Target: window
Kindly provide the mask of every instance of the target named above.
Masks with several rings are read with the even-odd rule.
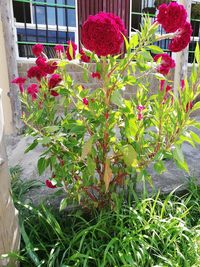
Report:
[[[58,43],[66,44],[67,40],[77,41],[77,37],[76,18],[76,13],[75,0],[33,0],[28,3],[22,0],[13,0],[13,7],[14,15],[16,22],[17,33],[19,53],[19,57],[33,57],[31,50],[31,46],[36,42],[40,42],[44,44],[46,48],[46,51],[49,57],[53,57],[54,56],[53,46]]]

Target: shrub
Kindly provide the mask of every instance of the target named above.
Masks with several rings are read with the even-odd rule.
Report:
[[[200,68],[194,63],[191,78],[182,80],[179,88],[173,88],[173,83],[170,79],[169,72],[175,65],[173,60],[154,44],[162,39],[172,38],[169,48],[177,52],[185,48],[190,40],[191,30],[190,24],[186,21],[185,12],[177,3],[172,5],[177,5],[180,12],[181,29],[175,24],[177,20],[169,20],[171,4],[158,7],[160,11],[166,10],[159,15],[159,22],[167,29],[178,30],[162,36],[157,36],[158,21],[152,24],[147,16],[143,18],[143,25],[140,32],[138,30],[128,41],[122,33],[126,34],[123,23],[119,18],[111,14],[101,13],[90,17],[83,26],[83,44],[91,51],[84,48],[78,54],[76,45],[70,40],[65,51],[63,46],[57,45],[55,49],[58,58],[49,60],[43,52],[43,46],[38,44],[33,47],[33,52],[37,56],[36,65],[27,70],[29,79],[36,78],[36,82],[32,84],[25,91],[23,85],[24,79],[13,80],[20,86],[21,100],[25,108],[22,119],[27,128],[27,134],[34,137],[33,143],[27,148],[26,153],[40,144],[45,148],[38,162],[39,175],[47,168],[51,168],[52,176],[46,183],[48,187],[64,187],[68,199],[62,199],[61,209],[65,207],[69,199],[76,201],[87,207],[91,205],[101,208],[107,206],[114,206],[116,195],[130,187],[134,187],[138,179],[145,179],[149,177],[146,170],[149,164],[153,163],[154,169],[159,173],[165,171],[164,158],[173,158],[178,166],[188,171],[188,167],[181,151],[181,144],[186,141],[193,145],[195,141],[199,144],[200,138],[188,127],[193,126],[200,129],[200,124],[190,118],[190,113],[199,108],[199,103],[194,104],[194,100],[198,96],[200,91],[199,80]],[[87,82],[90,79],[96,79],[98,85],[95,90],[74,81],[66,71],[68,65],[77,64],[83,71],[83,81]],[[159,85],[155,94],[149,96],[150,90],[149,76],[159,80]],[[123,98],[123,89],[129,85],[134,86],[134,92],[130,99]],[[119,52],[124,39],[127,53],[121,59]],[[198,45],[195,53],[196,61],[200,65],[200,54]],[[158,54],[154,61],[153,54]],[[98,34],[94,34],[96,26]],[[173,89],[179,92],[174,94]]]

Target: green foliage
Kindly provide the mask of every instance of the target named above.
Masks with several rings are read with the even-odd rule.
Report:
[[[189,191],[183,196],[179,197],[172,194],[165,196],[159,194],[146,198],[136,198],[123,203],[118,200],[114,210],[108,212],[102,209],[100,212],[87,213],[87,211],[80,210],[68,213],[65,211],[60,213],[56,210],[47,207],[43,205],[36,207],[18,202],[16,203],[19,210],[20,218],[20,225],[22,237],[21,254],[14,256],[19,258],[22,267],[34,266],[38,267],[77,266],[97,267],[118,266],[139,266],[143,267],[152,266],[172,266],[183,267],[181,266],[195,267],[199,266],[200,260],[199,254],[200,248],[200,205],[199,196],[200,190],[196,183],[190,181]]]
[[[98,57],[87,50],[87,54],[91,57],[93,64],[79,64],[79,68],[83,69],[83,80],[88,82],[91,78],[94,64],[101,78],[96,89],[92,90],[77,83],[65,72],[69,64],[74,64],[64,58],[58,59],[58,67],[56,71],[62,78],[62,82],[56,87],[52,89],[61,95],[57,98],[51,95],[46,78],[40,81],[40,90],[34,102],[25,92],[21,99],[26,109],[22,119],[27,127],[27,134],[34,137],[33,143],[27,148],[26,152],[32,150],[39,144],[43,146],[44,152],[38,161],[38,170],[41,175],[46,168],[51,168],[55,183],[59,188],[64,185],[67,196],[71,201],[80,203],[84,206],[106,207],[114,205],[111,193],[122,192],[125,184],[136,184],[138,176],[148,179],[147,168],[150,164],[154,164],[154,168],[159,174],[165,170],[164,158],[174,159],[178,166],[189,173],[189,169],[181,151],[182,143],[186,141],[194,146],[200,141],[197,135],[191,131],[190,126],[200,127],[190,116],[193,111],[200,108],[199,102],[192,109],[192,103],[198,96],[200,92],[200,54],[198,45],[195,54],[197,65],[194,61],[190,80],[185,79],[184,90],[178,87],[179,94],[174,96],[173,91],[166,91],[166,85],[173,87],[173,82],[157,72],[157,66],[152,57],[152,53],[163,53],[162,49],[154,45],[157,40],[156,33],[158,25],[145,16],[141,30],[136,32],[128,42],[125,38],[127,52],[123,58],[119,59],[119,56]],[[156,93],[150,96],[150,76],[158,80]],[[128,101],[124,98],[123,91],[127,86],[133,86],[133,94]],[[165,87],[160,91],[160,80],[165,80]],[[139,112],[138,106],[144,106],[143,110]],[[85,105],[83,99],[87,100]]]

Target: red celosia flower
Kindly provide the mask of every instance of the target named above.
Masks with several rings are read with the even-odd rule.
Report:
[[[56,45],[55,44],[54,51],[59,54],[64,52],[64,46],[62,45],[58,45],[60,44]]]
[[[185,84],[185,82],[182,78],[181,83],[181,90],[184,90]]]
[[[143,118],[143,117],[142,113],[139,113],[138,116],[138,120],[142,120]]]
[[[40,56],[36,59],[36,65],[41,68],[44,69],[46,67],[47,63],[46,64],[46,59]]]
[[[173,38],[168,47],[168,49],[172,51],[173,52],[178,52],[186,48],[190,41],[190,38],[192,34],[192,28],[190,23],[188,22],[186,22],[182,28],[178,29],[176,36]]]
[[[53,74],[50,78],[48,84],[48,88],[51,89],[59,85],[59,84],[62,80],[62,79],[59,74]]]
[[[187,103],[186,108],[186,114],[190,109],[191,111],[193,107],[193,103],[190,101],[191,102]]]
[[[73,41],[67,41],[68,46],[66,50],[66,56],[68,60],[73,60],[74,59],[76,54],[77,46]],[[72,54],[70,54],[70,49],[72,49]]]
[[[45,183],[47,187],[52,189],[56,188],[56,186],[55,184],[54,186],[50,180],[46,180]]]
[[[164,87],[165,81],[166,80],[160,80],[160,91],[162,91]]]
[[[141,112],[142,111],[146,108],[142,105],[138,105],[137,108],[137,110]]]
[[[17,84],[19,87],[21,93],[25,92],[24,91],[24,84],[26,80],[26,78],[21,77],[17,77],[19,78],[16,78],[13,80],[12,81],[13,84]]]
[[[39,81],[41,81],[42,78],[46,76],[46,74],[41,68],[37,66],[34,66],[30,68],[27,72],[27,76],[31,79],[31,78],[35,78]]]
[[[175,2],[171,2],[169,5],[163,4],[159,6],[158,11],[159,9],[159,13],[157,16],[157,20],[162,26],[167,33],[174,32],[179,29],[179,28],[184,26],[185,23],[187,18],[187,12],[183,5],[179,4]]]
[[[105,116],[105,117],[107,121],[109,117],[109,113],[107,111],[104,116]]]
[[[44,70],[47,74],[53,74],[57,68],[57,62],[48,62]]]
[[[37,57],[40,56],[44,49],[44,46],[41,44],[37,44],[33,46],[32,49],[33,54]]]
[[[123,35],[126,35],[126,31],[123,23],[121,19],[113,14],[101,12],[101,13],[97,14],[94,16],[90,16],[84,23],[82,29],[82,42],[85,47],[89,50],[96,53],[98,56],[102,56],[113,55],[120,53],[121,46],[124,41]]]
[[[59,84],[62,80],[62,79],[59,74],[53,74],[49,80],[48,85],[48,87],[50,91],[51,95],[55,97],[59,95],[55,90],[52,90],[52,88],[53,88],[59,85]]]
[[[93,72],[92,74],[92,78],[95,78],[100,79],[101,77],[100,73],[98,72]]]
[[[170,69],[176,68],[175,67],[175,61],[166,53],[162,54],[159,54],[154,57],[154,60],[157,61],[158,61],[159,58],[161,58],[161,62],[159,66],[157,67],[157,71],[162,74],[165,75],[167,75],[169,73]]]
[[[28,94],[31,95],[32,99],[33,102],[36,98],[37,100],[37,93],[39,92],[37,84],[32,84],[28,86],[27,91]]]
[[[88,105],[88,103],[89,103],[87,98],[83,98],[82,101],[84,105]]]
[[[80,50],[81,60],[82,62],[89,63],[90,61],[90,57],[86,55],[86,54],[83,49]]]

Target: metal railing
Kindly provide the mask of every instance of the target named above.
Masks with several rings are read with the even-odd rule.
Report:
[[[15,23],[17,34],[17,43],[18,47],[19,57],[28,58],[33,57],[31,46],[36,43],[41,43],[44,45],[47,56],[51,58],[55,56],[55,53],[53,48],[55,44],[62,44],[66,47],[66,41],[70,40],[77,41],[77,36],[75,4],[73,0],[56,0],[52,1],[46,0],[13,0],[13,8],[14,16],[16,21]],[[73,5],[67,4],[72,3]]]

